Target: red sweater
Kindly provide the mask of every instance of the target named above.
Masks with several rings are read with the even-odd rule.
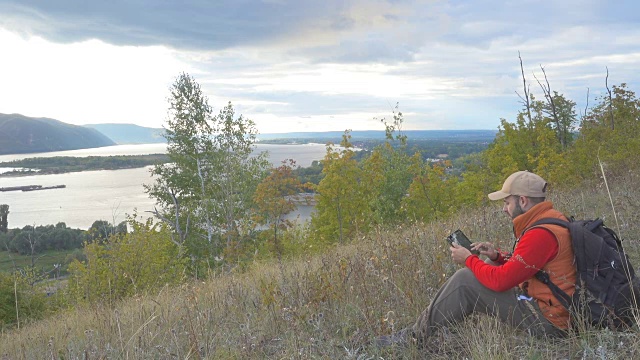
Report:
[[[556,256],[559,248],[557,241],[551,232],[542,228],[533,228],[525,233],[521,238],[509,260],[505,260],[502,253],[500,253],[498,259],[493,261],[501,265],[497,266],[486,263],[476,255],[469,256],[464,263],[475,275],[481,284],[494,291],[501,292],[508,290],[531,278],[548,262]]]

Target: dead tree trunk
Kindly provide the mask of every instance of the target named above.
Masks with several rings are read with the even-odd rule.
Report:
[[[8,229],[8,223],[9,205],[5,204],[1,204],[3,205],[0,205],[0,232],[2,232],[7,233]]]
[[[520,52],[518,52],[519,56],[521,70],[523,86],[524,96],[521,96],[516,90],[516,93],[520,98],[525,106],[527,112],[528,120],[528,126],[532,128],[532,117],[531,113],[530,94],[530,89],[526,82],[526,78],[524,74],[522,58],[521,57]]]
[[[556,124],[556,128],[558,139],[563,149],[567,146],[567,142],[566,135],[567,132],[560,120],[558,115],[554,98],[544,67],[540,66],[544,76],[545,84],[543,84],[540,80],[536,79],[542,90],[548,103],[551,110],[552,121]]]
[[[614,130],[614,117],[612,105],[612,93],[608,85],[608,80],[609,74],[608,67],[606,68],[607,72],[605,82],[606,88],[608,93],[609,101],[608,107],[610,118],[610,122],[611,130]]]

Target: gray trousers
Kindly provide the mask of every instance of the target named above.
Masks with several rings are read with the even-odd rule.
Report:
[[[481,284],[470,269],[464,268],[459,270],[440,288],[431,304],[420,316],[412,329],[415,337],[418,341],[422,341],[433,334],[436,329],[443,326],[449,326],[474,313],[481,313],[499,318],[502,322],[519,329],[527,330],[532,334],[538,336],[562,336],[566,333],[552,324],[542,315],[538,306],[534,300],[529,301],[518,298],[520,291],[516,288],[503,292],[492,291]]]

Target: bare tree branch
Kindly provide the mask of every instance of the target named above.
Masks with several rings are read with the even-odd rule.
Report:
[[[519,50],[518,53],[520,63],[523,85],[524,97],[522,96],[516,91],[516,94],[519,96],[526,108],[530,127],[532,124],[531,108],[530,101],[530,90],[526,82],[526,78],[525,78],[522,59]]]
[[[558,116],[556,107],[550,85],[544,67],[540,65],[541,70],[543,73],[546,84],[542,84],[540,80],[534,75],[544,94],[547,101],[551,108],[551,113],[553,120],[556,125],[556,129],[558,137],[563,148],[566,146],[566,140],[564,134],[565,132],[561,124]]]
[[[588,112],[589,98],[589,93],[590,89],[588,87],[587,90],[587,94],[585,108],[584,116],[586,116],[587,112]]]
[[[171,220],[166,217],[160,213],[155,206],[153,211],[146,211],[152,214],[159,219],[173,227],[175,227],[175,225],[171,224]],[[181,249],[182,249],[184,241],[182,239],[182,233],[179,227],[176,231],[179,235],[181,239],[181,241],[176,241],[175,237],[173,233],[171,233],[171,242],[173,243]]]
[[[584,113],[581,112],[580,117],[580,123],[583,125],[588,112],[589,101],[589,97],[590,91],[589,87],[587,87],[586,102],[584,110]]]
[[[589,103],[590,88],[588,87],[587,86],[586,102],[584,110],[584,113],[581,112],[580,119],[580,124],[581,126],[585,126],[585,119],[586,121],[588,111]],[[581,130],[579,133],[580,138],[581,137],[583,136]]]
[[[608,67],[606,67],[607,72],[606,74],[605,83],[609,98],[609,105],[608,105],[610,117],[611,126],[611,130],[614,130],[614,118],[612,104],[612,93],[608,85],[608,80],[609,74]]]

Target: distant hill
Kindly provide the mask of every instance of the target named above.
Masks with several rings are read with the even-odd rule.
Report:
[[[132,124],[122,124],[106,123],[104,124],[95,124],[85,125],[85,127],[94,129],[100,132],[114,141],[118,144],[134,144],[157,143],[167,142],[163,136],[165,130],[162,128],[152,128],[144,127]]]
[[[456,141],[479,141],[486,140],[492,142],[497,134],[497,130],[404,130],[403,133],[411,140],[427,140],[432,139]],[[278,139],[313,139],[339,141],[342,137],[343,131],[330,131],[326,132],[301,132],[258,134],[258,140],[268,141]],[[363,131],[351,131],[352,141],[365,140],[376,140],[385,138],[385,132],[376,130],[367,130]]]
[[[17,114],[0,114],[0,154],[45,152],[89,148],[108,146],[118,144],[132,144],[161,143],[166,142],[163,128],[154,128],[144,127],[132,124],[121,124],[109,123],[78,126],[47,118],[32,118]],[[402,132],[411,140],[436,140],[452,142],[492,142],[496,135],[497,130],[407,130]],[[257,137],[259,141],[279,143],[314,142],[340,142],[343,131],[328,131],[326,132],[300,132],[259,134]],[[352,141],[381,140],[385,138],[385,132],[377,130],[351,131]]]
[[[69,150],[109,146],[115,144],[111,139],[94,129],[68,124],[57,120],[46,118],[34,118],[16,114],[0,114],[0,154],[9,154],[43,152]]]
[[[162,134],[166,131],[162,128],[151,128],[130,124],[91,124],[85,126],[99,131],[114,141],[118,144],[128,144],[161,143],[166,141]],[[466,141],[485,141],[492,142],[497,134],[497,130],[408,130],[403,132],[411,140],[431,140]],[[329,131],[325,132],[302,132],[257,134],[258,141],[271,142],[276,139],[278,143],[295,142],[323,142],[327,141],[340,142],[344,131]],[[352,141],[369,140],[385,140],[385,132],[378,130],[357,130],[351,132]]]

